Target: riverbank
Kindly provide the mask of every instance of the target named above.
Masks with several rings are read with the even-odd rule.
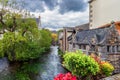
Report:
[[[8,58],[1,58],[0,61],[0,80],[16,80],[13,78],[17,76],[15,75],[20,76],[21,76],[21,79],[19,80],[23,80],[22,79],[26,74],[21,73],[24,72],[30,73],[33,75],[29,76],[33,78],[30,80],[53,80],[54,76],[55,76],[60,73],[66,73],[67,71],[62,67],[61,63],[61,59],[59,55],[58,54],[58,46],[51,46],[50,51],[45,53],[46,54],[43,54],[40,58],[36,60],[32,60],[31,62],[27,62],[21,63],[25,65],[22,65],[16,66],[16,64],[14,63],[11,64],[7,59]],[[19,70],[18,68],[19,66]]]

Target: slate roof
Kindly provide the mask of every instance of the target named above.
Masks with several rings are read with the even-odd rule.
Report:
[[[109,26],[111,27],[103,28],[96,29],[86,30],[80,31],[76,33],[75,41],[73,42],[80,44],[94,44],[105,45],[107,42],[107,36],[110,36],[110,32],[114,30],[114,25]],[[93,42],[93,38],[94,40],[96,42]]]
[[[81,30],[88,30],[89,28],[89,23],[84,24],[80,25],[79,25],[74,28],[79,28]]]

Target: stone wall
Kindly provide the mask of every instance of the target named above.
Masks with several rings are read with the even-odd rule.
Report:
[[[114,54],[108,54],[107,61],[108,61],[113,65],[115,69],[113,73],[120,73],[120,53],[116,53]]]
[[[120,80],[120,74],[116,74],[118,75],[114,75],[109,77],[107,77],[99,80]]]

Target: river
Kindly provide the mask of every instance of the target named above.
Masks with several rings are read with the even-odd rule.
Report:
[[[51,50],[50,53],[44,55],[42,56],[44,57],[40,58],[40,62],[42,70],[40,71],[38,77],[37,75],[37,80],[53,80],[54,76],[60,73],[64,73],[67,71],[62,67],[60,62],[61,62],[60,58],[58,54],[58,46],[51,46]]]
[[[42,56],[39,60],[40,65],[38,66],[41,68],[38,74],[35,79],[38,80],[53,80],[54,76],[55,76],[60,73],[66,73],[67,71],[63,68],[61,64],[61,60],[58,54],[58,46],[51,46],[51,48],[50,52],[43,55]],[[9,72],[9,66],[8,62],[6,58],[2,58],[1,60],[0,58],[0,80],[5,80],[7,79],[4,79],[5,77],[3,79],[2,78],[3,76],[8,74]]]

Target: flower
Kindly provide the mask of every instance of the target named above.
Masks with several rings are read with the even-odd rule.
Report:
[[[76,76],[74,76],[70,73],[69,72],[65,74],[61,74],[61,73],[57,75],[54,79],[55,80],[77,80]]]

